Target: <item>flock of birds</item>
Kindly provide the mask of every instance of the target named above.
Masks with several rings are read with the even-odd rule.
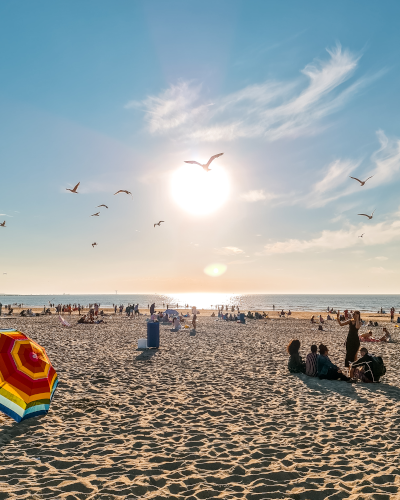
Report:
[[[359,182],[360,183],[360,187],[364,186],[367,181],[373,177],[373,176],[368,177],[365,181],[361,181],[360,179],[350,176],[349,177]],[[366,217],[370,220],[372,219],[374,214],[375,210],[374,210],[371,215],[365,214],[357,214],[357,215]],[[361,238],[363,237],[365,233],[363,233],[363,234],[358,237]]]
[[[213,160],[223,155],[225,153],[220,153],[211,157],[206,164],[202,164],[196,161],[185,161],[185,163],[196,164],[200,166],[207,172],[212,171],[209,167]],[[78,188],[81,182],[79,182],[71,189],[66,187],[66,190],[72,192],[70,193],[78,194]],[[120,193],[124,193],[133,197],[131,192],[127,190],[120,190],[113,194],[116,195]],[[158,226],[162,226],[160,225],[166,221],[161,221],[154,223],[153,227]],[[103,207],[107,209],[109,208],[106,204],[101,204],[95,208],[99,208]],[[100,211],[90,215],[96,217],[100,216]],[[98,245],[96,242],[92,243],[92,248]],[[0,226],[5,228],[5,221]]]
[[[198,165],[204,169],[207,172],[211,171],[210,164],[217,158],[223,155],[225,153],[219,153],[211,157],[206,164],[202,164],[196,161],[184,161],[185,163]],[[66,190],[72,192],[70,193],[78,194],[78,188],[81,182],[79,182],[71,189],[66,187]],[[367,181],[373,177],[373,176],[368,177],[365,181],[361,181],[360,179],[350,176],[350,178],[355,180],[360,183],[360,187],[364,186]],[[113,195],[116,195],[120,193],[124,193],[133,197],[131,192],[127,190],[119,190]],[[375,212],[375,209],[371,215],[365,214],[357,214],[357,215],[366,217],[370,220],[372,219]],[[154,223],[153,227],[159,226],[166,221],[161,221]],[[99,208],[103,207],[107,209],[109,208],[106,204],[101,204],[95,208]],[[100,216],[100,211],[90,215],[96,217]],[[2,222],[4,223],[0,223],[0,227],[6,227],[6,221]],[[95,241],[92,245],[93,248],[98,245]],[[358,237],[362,238],[365,233],[364,233]]]

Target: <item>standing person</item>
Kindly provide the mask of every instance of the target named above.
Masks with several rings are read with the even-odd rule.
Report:
[[[137,315],[138,317],[139,315],[139,304],[136,304],[134,308],[134,309],[135,319]]]
[[[155,311],[155,303],[153,303],[150,307],[150,315],[153,315]]]
[[[94,305],[94,312],[95,316],[98,316],[99,307],[97,303]]]
[[[395,321],[394,320],[394,316],[395,310],[393,306],[390,311],[391,318],[391,322]]]
[[[275,310],[275,305],[273,305],[273,310]]]
[[[81,307],[79,303],[78,306],[78,314],[81,315]]]
[[[349,330],[348,335],[346,341],[346,349],[345,366],[349,368],[349,363],[353,363],[356,359],[357,353],[360,347],[360,341],[359,337],[358,332],[361,326],[360,311],[356,310],[353,315],[353,318],[343,322],[340,321],[340,311],[337,312],[337,320],[340,326],[344,326],[349,325]]]
[[[114,313],[117,314],[117,305],[114,305]]]

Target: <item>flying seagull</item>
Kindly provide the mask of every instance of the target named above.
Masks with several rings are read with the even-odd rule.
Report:
[[[4,222],[0,224],[1,227],[7,227],[5,226],[6,222],[7,221],[4,221]]]
[[[358,181],[359,182],[361,186],[360,187],[364,186],[364,185],[369,179],[373,177],[373,176],[368,177],[365,181],[362,181],[357,178],[349,176],[351,178]]]
[[[67,188],[66,190],[67,190],[73,193],[78,194],[80,194],[77,191],[78,185],[79,187],[80,182],[79,181],[77,185],[76,183],[76,186],[72,189]]]
[[[156,225],[160,226],[162,222],[163,223],[165,221],[159,221],[159,222],[154,224],[154,228]]]
[[[206,164],[200,164],[199,162],[195,161],[185,161],[185,163],[194,164],[196,164],[202,167],[206,172],[210,171],[209,167],[212,161],[217,158],[224,154],[225,153],[222,153],[212,156]]]
[[[93,249],[95,245],[96,247],[97,243],[95,242],[93,243],[92,244]]]
[[[357,237],[362,238],[363,237],[365,233],[364,233],[361,235]]]
[[[106,204],[102,204],[98,206],[97,207],[97,208],[102,207],[104,207],[108,209],[108,206],[104,205]]]
[[[91,215],[92,216],[99,216],[100,212],[96,213]]]
[[[370,221],[373,217],[373,213],[374,215],[375,210],[374,210],[371,215],[363,214],[359,214],[357,215],[364,216],[368,217],[368,218]]]
[[[126,190],[120,190],[115,193],[113,194],[115,195],[119,193],[124,193],[128,194],[132,196],[132,193]]]

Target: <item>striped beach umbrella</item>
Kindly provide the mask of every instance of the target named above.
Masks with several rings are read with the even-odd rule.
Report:
[[[52,366],[44,348],[17,330],[0,330],[0,410],[18,422],[28,418],[47,413],[49,409],[51,400],[58,383],[57,373]]]

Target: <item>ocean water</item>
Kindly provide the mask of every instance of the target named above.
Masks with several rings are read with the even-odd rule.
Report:
[[[274,295],[268,294],[239,294],[217,293],[180,293],[167,295],[155,294],[115,294],[81,295],[77,294],[51,295],[0,295],[0,301],[3,305],[8,304],[22,304],[26,306],[42,307],[51,303],[60,304],[79,303],[84,306],[93,303],[100,303],[101,307],[111,307],[115,304],[124,305],[139,303],[140,308],[146,307],[154,302],[158,310],[164,307],[182,307],[186,304],[202,309],[208,309],[223,305],[238,305],[241,311],[254,310],[261,310],[265,311],[272,310],[274,304],[276,310],[315,311],[326,311],[328,307],[341,310],[347,309],[351,310],[358,309],[362,311],[376,312],[382,308],[387,311],[392,307],[400,310],[400,295],[332,295],[278,294]]]

